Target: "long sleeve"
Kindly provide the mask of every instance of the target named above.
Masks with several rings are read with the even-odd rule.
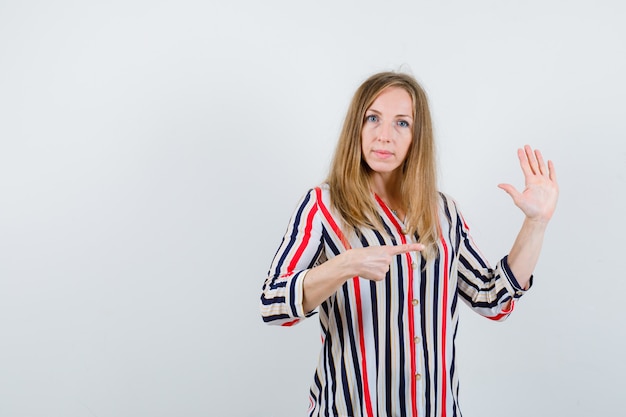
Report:
[[[295,324],[304,318],[315,314],[303,311],[303,281],[307,272],[318,263],[324,260],[324,248],[322,240],[323,227],[318,214],[319,208],[314,190],[310,190],[301,200],[291,218],[285,234],[272,262],[262,289],[260,308],[263,321],[269,324],[288,326]]]
[[[458,291],[461,297],[473,310],[482,315],[493,320],[500,321],[506,319],[513,310],[516,299],[520,298],[526,291],[521,286],[510,269],[506,256],[499,261],[494,268],[491,267],[476,245],[470,234],[469,229],[461,214],[457,212],[458,229],[460,233],[460,241],[458,267]]]

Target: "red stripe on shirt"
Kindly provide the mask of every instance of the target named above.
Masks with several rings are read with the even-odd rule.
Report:
[[[299,260],[306,249],[310,240],[313,222],[314,217],[317,211],[317,205],[310,210],[308,214],[302,241],[298,247],[287,269],[287,274],[292,274],[296,267]]]
[[[509,309],[507,310],[502,311],[501,313],[495,316],[491,317],[486,316],[487,318],[492,320],[497,321],[505,317],[510,314],[514,310],[515,302],[514,300],[511,300],[511,304]]]
[[[367,368],[363,321],[362,312],[362,308],[359,277],[356,276],[352,278],[355,292],[355,296],[357,315],[357,320],[359,332],[359,339],[362,361],[362,377],[364,389],[364,396],[367,416],[372,417],[374,416],[370,395]],[[334,220],[331,214],[322,201],[322,190],[318,187],[314,190],[316,190],[318,206],[334,232],[338,236],[347,251],[352,248],[343,233]]]

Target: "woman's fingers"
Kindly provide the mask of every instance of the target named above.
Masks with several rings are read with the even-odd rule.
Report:
[[[548,164],[549,176],[550,180],[554,182],[555,184],[557,181],[556,174],[553,162],[550,160],[548,160]]]
[[[383,280],[390,269],[391,264],[394,260],[395,256],[415,251],[420,251],[425,248],[423,244],[417,243],[407,243],[409,244],[396,245],[374,246],[365,248],[355,249],[352,251],[357,251],[358,257],[354,260],[357,264],[358,276],[368,279],[378,281]]]
[[[415,243],[408,243],[410,244],[405,244],[393,246],[384,246],[381,248],[388,248],[388,252],[391,256],[409,252],[414,251],[420,251],[425,248],[423,244]]]
[[[518,149],[518,155],[523,173],[525,178],[525,187],[523,191],[517,191],[511,184],[499,184],[498,187],[502,189],[510,195],[515,203],[524,213],[528,218],[546,221],[550,219],[554,211],[558,194],[558,186],[556,180],[556,175],[553,162],[548,160],[547,165],[540,150],[533,150],[529,145],[525,145],[522,149]]]
[[[544,176],[548,176],[548,171],[542,155],[540,151],[535,149],[534,154],[538,164],[538,171],[537,173],[542,175]]]
[[[537,174],[539,170],[536,158],[534,153],[532,149],[529,145],[525,145],[524,148],[525,155],[528,161],[530,167],[533,174]]]

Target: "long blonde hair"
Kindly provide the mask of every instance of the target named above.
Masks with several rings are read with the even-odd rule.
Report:
[[[400,87],[407,91],[413,101],[413,122],[412,141],[405,159],[401,167],[401,194],[402,204],[406,209],[406,226],[408,234],[419,234],[419,241],[428,247],[426,253],[433,253],[439,233],[438,228],[438,196],[436,176],[435,150],[431,118],[426,93],[412,76],[403,73],[383,72],[371,76],[357,89],[348,110],[331,165],[327,180],[330,189],[331,205],[341,215],[346,226],[353,227],[364,226],[384,231],[369,184],[370,169],[362,156],[362,130],[366,111],[382,91],[390,87]]]

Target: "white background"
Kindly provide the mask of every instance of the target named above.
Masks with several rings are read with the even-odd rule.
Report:
[[[413,73],[429,93],[437,136],[441,189],[458,200],[481,248],[493,263],[507,252],[521,223],[520,213],[497,184],[506,181],[522,187],[515,151],[528,142],[555,161],[561,187],[559,209],[548,231],[534,286],[506,323],[491,323],[462,306],[459,351],[462,408],[465,416],[597,416],[622,412],[626,346],[623,320],[626,153],[626,15],[622,1],[529,0],[524,2],[486,1],[192,1],[1,1],[0,6],[0,416],[88,417],[191,416],[291,417],[304,415],[320,343],[316,318],[290,329],[264,326],[257,308],[261,285],[298,198],[324,179],[348,102],[357,86],[374,71],[402,69]]]

